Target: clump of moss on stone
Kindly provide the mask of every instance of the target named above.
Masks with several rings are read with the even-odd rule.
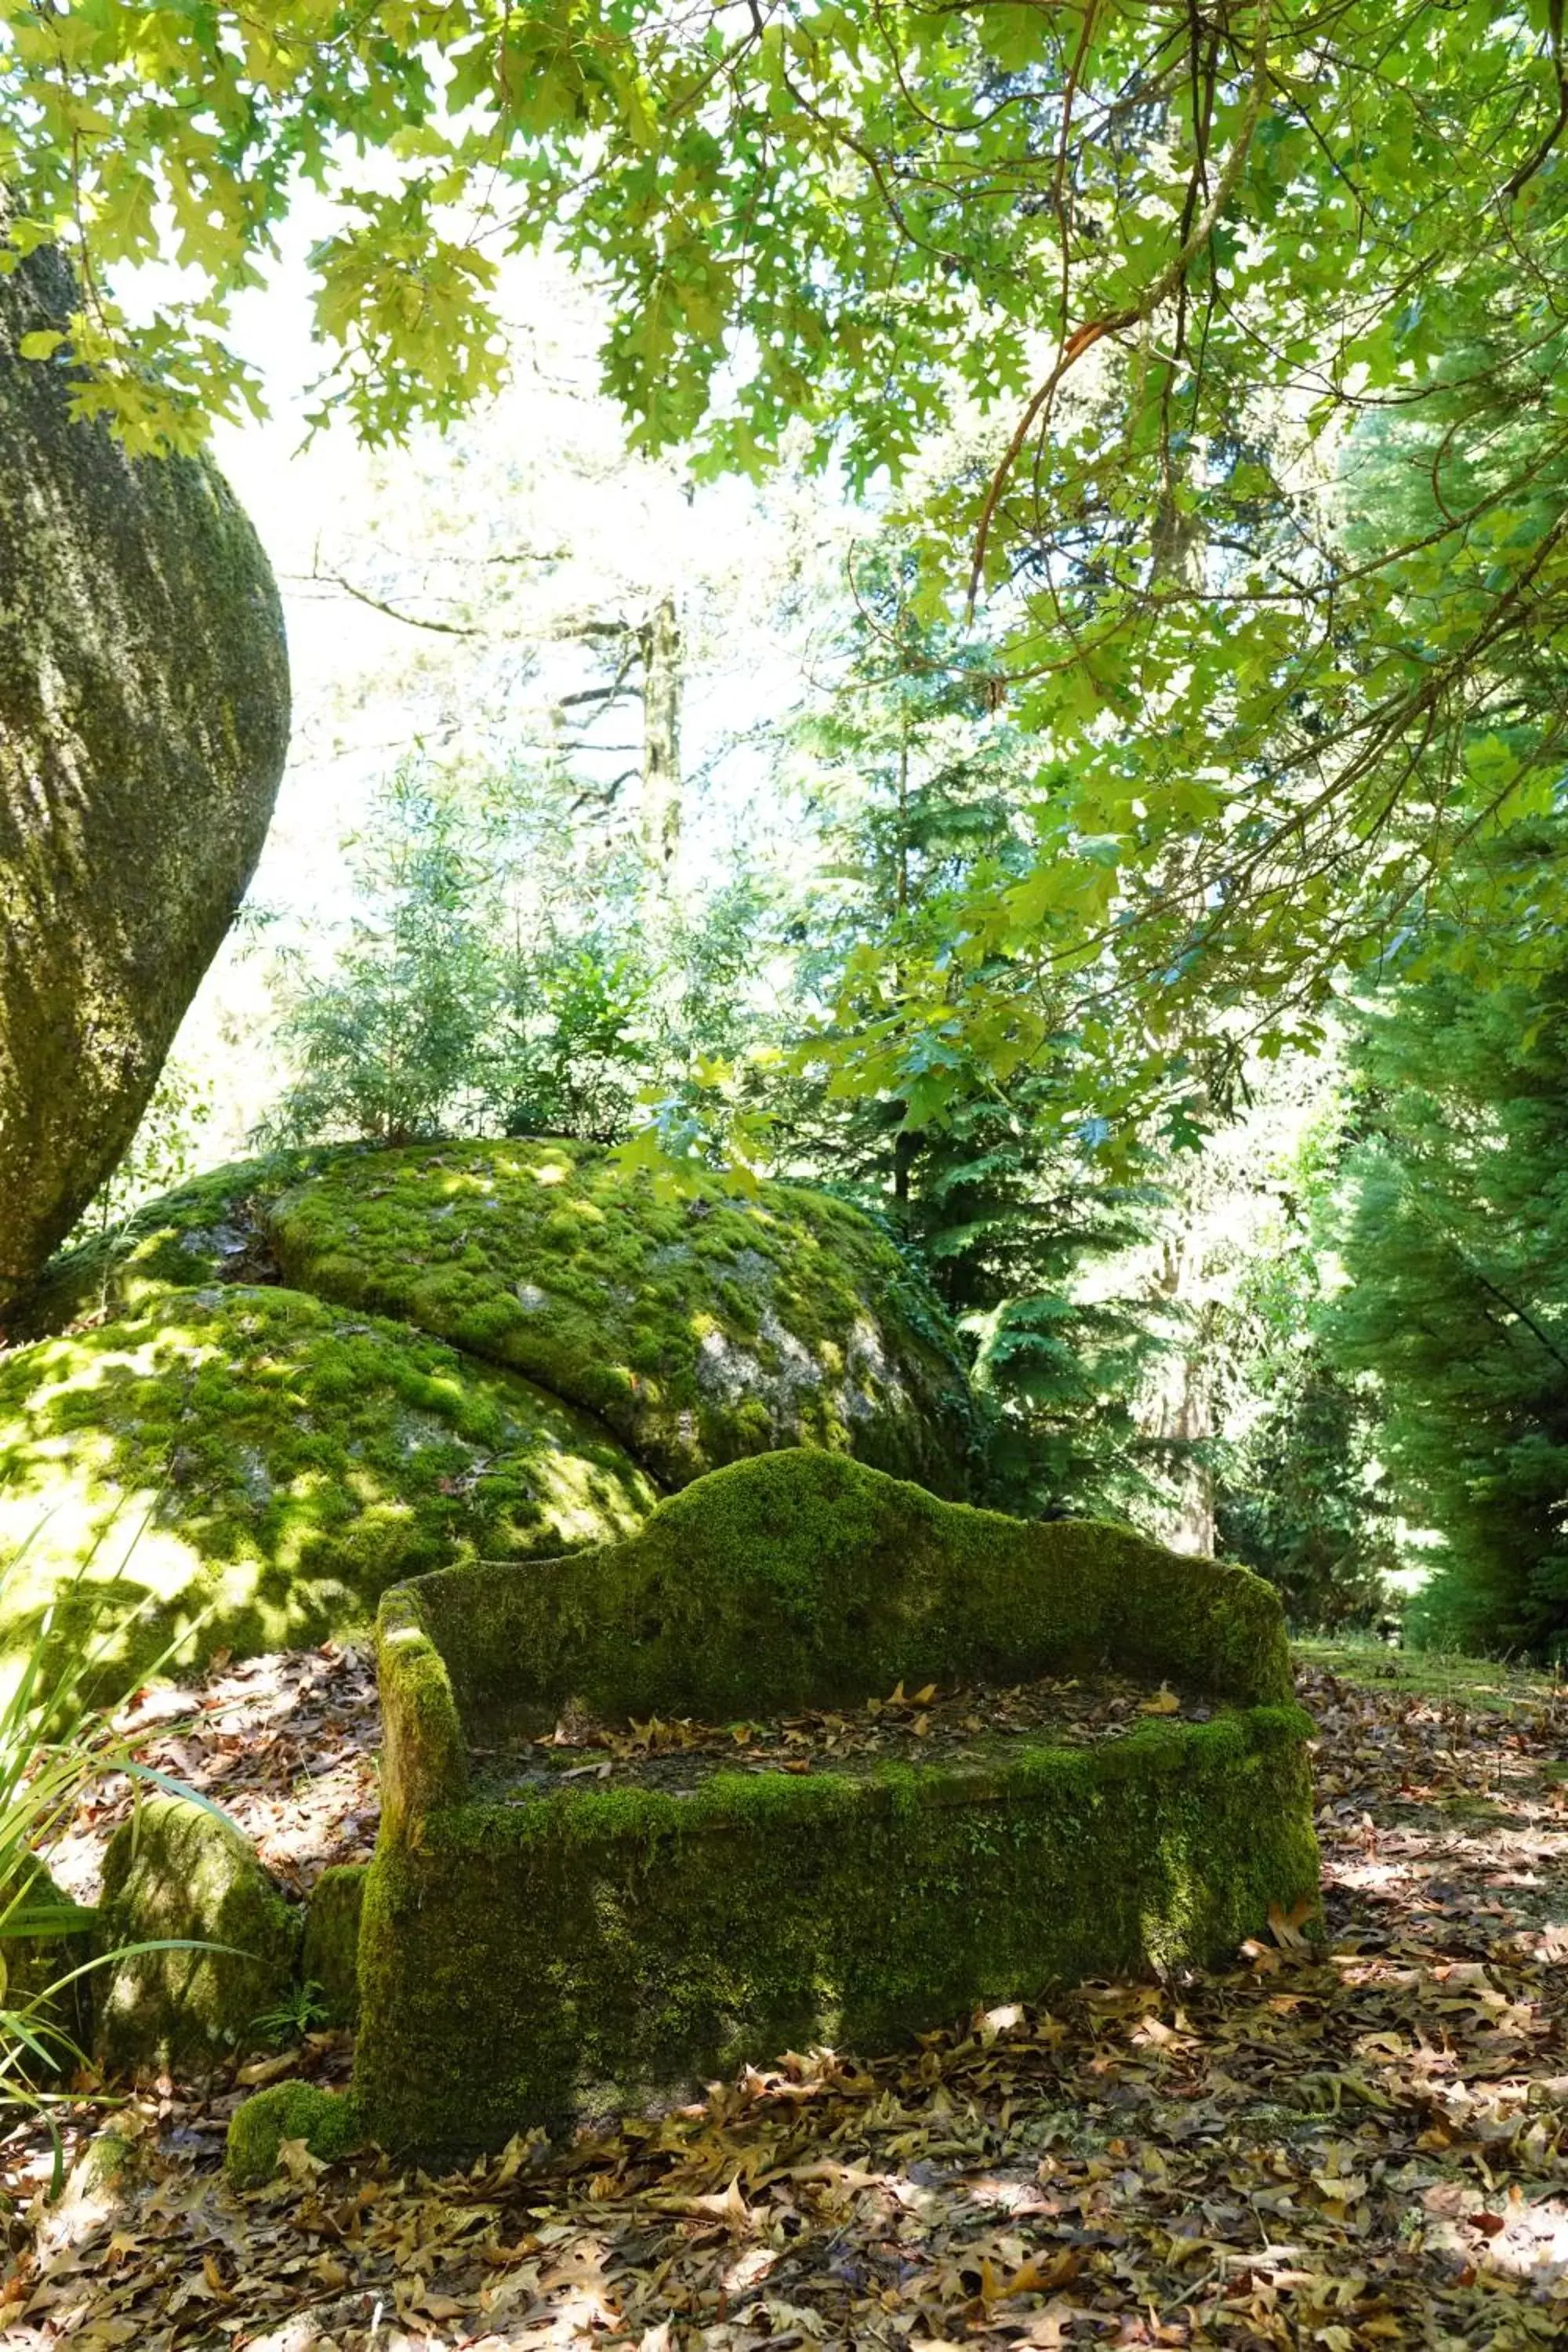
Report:
[[[250,2046],[255,2021],[283,2000],[294,1980],[300,1924],[241,1833],[227,1820],[188,1800],[161,1796],[142,1801],[111,1838],[105,1858],[99,1931],[101,1948],[120,1955],[101,1970],[97,2000],[99,2046],[114,2070],[147,2064],[207,2065]],[[163,1943],[185,1948],[135,1949]]]
[[[233,2186],[243,2189],[261,2185],[276,2172],[283,2142],[302,2140],[309,2153],[324,2163],[335,2162],[357,2150],[364,2137],[358,2105],[352,2094],[336,2093],[303,2083],[291,2082],[275,2084],[245,2100],[230,2119],[226,2146],[225,2168]]]
[[[1226,1699],[1284,1701],[1292,1688],[1288,1644],[1277,1592],[1244,1569],[1174,1556],[1126,1528],[1085,1522],[1027,1523],[940,1499],[839,1455],[800,1449],[726,1467],[665,1501],[635,1536],[523,1578],[502,1567],[435,1574],[387,1602],[416,1612],[449,1671],[459,1713],[476,1717],[529,1698],[554,1706],[574,1696],[609,1717],[694,1714],[709,1719],[884,1695],[899,1682],[1013,1681],[1048,1671],[1141,1666]]]
[[[148,2140],[141,2135],[132,2136],[111,2125],[95,2133],[71,2171],[66,2193],[68,2200],[124,2197],[133,2185],[149,2152]]]
[[[611,1155],[578,1144],[537,1141],[429,1146],[333,1164],[274,1201],[266,1217],[284,1276],[305,1290],[403,1317],[481,1357],[515,1368],[602,1417],[661,1482],[679,1486],[718,1463],[801,1443],[846,1452],[944,1493],[964,1491],[975,1434],[974,1404],[942,1313],[892,1243],[858,1210],[802,1187],[772,1183],[746,1200],[703,1176],[685,1197],[663,1198],[648,1179],[628,1175]]]
[[[220,1281],[251,1281],[270,1276],[270,1255],[259,1218],[268,1199],[343,1154],[327,1150],[279,1152],[224,1166],[145,1204],[123,1220],[51,1257],[38,1281],[7,1316],[7,1331],[14,1343],[57,1333],[84,1316],[100,1318],[138,1313],[163,1294]]]
[[[94,1580],[118,1574],[122,1625],[105,1654],[105,1673],[131,1681],[193,1628],[191,1647],[248,1654],[321,1639],[369,1621],[386,1585],[465,1554],[550,1555],[632,1530],[658,1499],[652,1485],[602,1427],[512,1375],[470,1362],[437,1339],[283,1289],[231,1285],[158,1295],[136,1316],[74,1337],[44,1341],[0,1360],[0,1538],[28,1538],[17,1573],[7,1580],[0,1648],[22,1644],[48,1601],[62,1597],[61,1633],[84,1612],[69,1588],[85,1565]]]
[[[327,2023],[351,2027],[358,2017],[357,1951],[366,1864],[336,1864],[324,1870],[310,1893],[306,1916],[301,1963],[302,1980],[319,1988]]]

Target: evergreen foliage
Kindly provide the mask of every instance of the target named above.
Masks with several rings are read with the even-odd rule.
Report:
[[[1360,1048],[1363,1135],[1351,1156],[1340,1241],[1348,1284],[1333,1303],[1325,1331],[1335,1364],[1376,1374],[1387,1421],[1381,1439],[1405,1516],[1442,1538],[1434,1574],[1415,1610],[1426,1634],[1476,1646],[1557,1654],[1568,1641],[1568,984],[1560,971],[1540,983],[1514,978],[1479,993],[1467,978],[1438,974],[1390,993],[1367,1014]]]
[[[291,1141],[355,1137],[395,1146],[432,1136],[472,1116],[482,1099],[488,1038],[500,995],[500,977],[487,920],[491,864],[480,823],[416,762],[405,762],[380,790],[360,835],[346,845],[363,905],[327,975],[299,974],[285,999],[280,1037],[296,1073],[274,1127],[276,1139]]]
[[[1099,1165],[1075,1087],[1074,1041],[1065,1031],[1016,1055],[1004,1076],[976,1050],[963,1018],[968,973],[939,952],[966,894],[983,877],[1021,873],[1027,865],[1031,782],[1027,744],[994,702],[988,648],[920,614],[915,560],[888,533],[857,576],[854,617],[839,632],[835,688],[798,727],[794,746],[809,809],[821,831],[824,877],[799,909],[798,986],[806,1024],[789,1077],[774,1084],[775,1148],[807,1155],[818,1174],[879,1206],[918,1252],[970,1345],[976,1388],[993,1405],[987,1493],[1000,1507],[1024,1514],[1123,1513],[1149,1496],[1154,1465],[1137,1426],[1133,1400],[1160,1339],[1149,1304],[1101,1271],[1149,1236],[1160,1206],[1152,1183],[1116,1177]],[[876,1061],[880,1084],[875,1095],[839,1083],[845,1060]],[[979,975],[996,985],[1006,959]]]
[[[1241,1560],[1277,1585],[1293,1625],[1305,1632],[1373,1622],[1387,1605],[1387,1576],[1398,1564],[1381,1459],[1382,1415],[1373,1383],[1337,1364],[1319,1335],[1323,1302],[1310,1227],[1298,1213],[1277,1253],[1252,1261],[1217,1337],[1227,1412],[1227,1433],[1216,1448],[1215,1491],[1217,1550]]]
[[[749,1040],[758,1024],[751,1004],[758,887],[742,872],[689,916],[650,905],[637,861],[587,854],[574,840],[569,811],[552,778],[516,772],[477,780],[410,760],[376,793],[361,831],[345,845],[362,906],[324,972],[296,967],[283,991],[278,1038],[292,1074],[263,1136],[279,1143],[361,1139],[391,1145],[449,1135],[552,1133],[588,1142],[621,1143],[651,1116],[644,1103],[700,1097],[692,1070]]]

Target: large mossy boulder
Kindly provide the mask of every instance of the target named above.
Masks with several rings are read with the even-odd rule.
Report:
[[[33,1278],[129,1145],[179,1023],[240,901],[263,844],[283,765],[289,730],[288,667],[279,596],[258,541],[220,476],[205,459],[132,457],[101,423],[72,415],[79,383],[64,340],[79,297],[63,258],[46,248],[0,274],[0,1317]],[[46,332],[61,340],[52,358],[22,357],[23,339]],[[0,191],[0,249],[5,245],[6,209]]]
[[[948,1495],[964,1491],[975,1437],[974,1403],[942,1313],[891,1241],[856,1208],[796,1186],[771,1185],[740,1199],[709,1178],[673,1200],[601,1150],[536,1141],[279,1153],[211,1171],[54,1260],[29,1301],[31,1341],[0,1355],[0,1553],[26,1547],[5,1588],[0,1657],[56,1602],[66,1633],[110,1580],[121,1628],[104,1654],[104,1683],[133,1681],[184,1636],[181,1661],[221,1648],[245,1654],[366,1626],[386,1585],[459,1559],[553,1557],[633,1533],[661,1496],[710,1465],[801,1444],[860,1458]]]
[[[280,1288],[218,1284],[153,1294],[138,1314],[0,1358],[0,1549],[26,1546],[5,1583],[0,1651],[16,1647],[52,1600],[70,1630],[90,1599],[72,1580],[116,1580],[105,1675],[131,1682],[194,1626],[193,1648],[248,1654],[321,1639],[370,1621],[387,1584],[459,1557],[550,1555],[632,1532],[658,1499],[654,1486],[602,1426],[526,1382],[409,1328]]]
[[[116,2072],[153,2064],[189,2068],[216,2063],[256,2045],[258,2021],[286,2000],[294,1981],[300,1926],[246,1840],[227,1820],[185,1799],[160,1796],[144,1801],[116,1832],[106,1852],[99,1928],[100,1949],[122,1954],[102,1969],[96,1999],[99,2049]]]
[[[489,1361],[512,1368],[601,1418],[660,1483],[674,1487],[736,1458],[802,1444],[843,1452],[946,1495],[964,1492],[973,1434],[969,1389],[942,1312],[892,1242],[855,1207],[802,1187],[769,1183],[744,1199],[710,1178],[668,1198],[601,1150],[555,1140],[443,1145],[339,1160],[273,1202],[267,1224],[286,1278],[301,1289],[406,1319]]]

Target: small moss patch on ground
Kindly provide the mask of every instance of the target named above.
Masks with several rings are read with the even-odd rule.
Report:
[[[79,1616],[82,1599],[68,1590],[79,1572],[116,1580],[115,1615],[145,1601],[145,1612],[111,1640],[104,1664],[125,1685],[184,1634],[197,1651],[256,1652],[321,1638],[368,1620],[384,1586],[458,1557],[550,1555],[632,1531],[658,1499],[651,1483],[600,1425],[510,1374],[473,1363],[437,1339],[283,1289],[231,1285],[163,1294],[124,1320],[0,1358],[0,1544],[27,1545],[19,1571],[7,1580],[0,1646],[19,1644],[51,1599]]]
[[[949,1494],[964,1491],[975,1428],[967,1382],[942,1311],[893,1244],[858,1209],[800,1187],[771,1183],[749,1200],[704,1177],[689,1195],[667,1199],[605,1153],[565,1141],[445,1144],[338,1161],[271,1202],[266,1223],[287,1279],[308,1291],[401,1317],[489,1360],[514,1368],[603,1418],[661,1482],[679,1486],[720,1463],[800,1443],[839,1449]]]
[[[1538,1707],[1549,1699],[1558,1682],[1552,1672],[1508,1661],[1473,1657],[1457,1652],[1394,1648],[1369,1637],[1305,1638],[1295,1644],[1299,1658],[1314,1668],[1360,1685],[1436,1700],[1452,1699],[1470,1709],[1492,1707],[1504,1710]]]
[[[339,2160],[362,2144],[363,2135],[353,2095],[335,2093],[300,2081],[278,2084],[255,2095],[237,2109],[230,2124],[226,2150],[226,2170],[230,2180],[239,2189],[259,2185],[276,2171],[285,2143],[302,2142],[307,2154],[322,2165]]]

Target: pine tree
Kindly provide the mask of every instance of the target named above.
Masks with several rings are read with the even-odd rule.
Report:
[[[1468,978],[1440,974],[1393,992],[1365,1018],[1359,1055],[1365,1134],[1352,1155],[1339,1243],[1349,1282],[1325,1324],[1331,1357],[1340,1366],[1375,1373],[1387,1413],[1382,1442],[1406,1517],[1435,1530],[1442,1546],[1417,1615],[1430,1633],[1479,1646],[1554,1653],[1568,1640],[1568,971],[1540,981],[1519,979],[1478,994]]]
[[[1023,871],[1028,857],[1028,748],[998,708],[986,648],[918,609],[915,563],[886,542],[857,582],[857,617],[837,646],[843,671],[834,693],[798,731],[795,749],[807,763],[808,803],[824,839],[828,878],[803,911],[802,988],[822,1014],[825,1040],[879,1034],[888,1077],[880,1094],[839,1097],[833,1088],[831,1051],[774,1104],[788,1154],[881,1211],[921,1256],[969,1343],[975,1382],[993,1405],[989,1499],[1020,1512],[1126,1511],[1150,1491],[1151,1454],[1133,1421],[1132,1400],[1158,1336],[1145,1304],[1094,1274],[1148,1234],[1158,1203],[1152,1185],[1106,1173],[1067,1085],[1076,1041],[1060,1033],[1000,1080],[977,1054],[960,1018],[947,1037],[924,989],[954,905],[979,880]],[[967,989],[998,982],[996,963],[952,957],[942,984],[956,1014]]]

